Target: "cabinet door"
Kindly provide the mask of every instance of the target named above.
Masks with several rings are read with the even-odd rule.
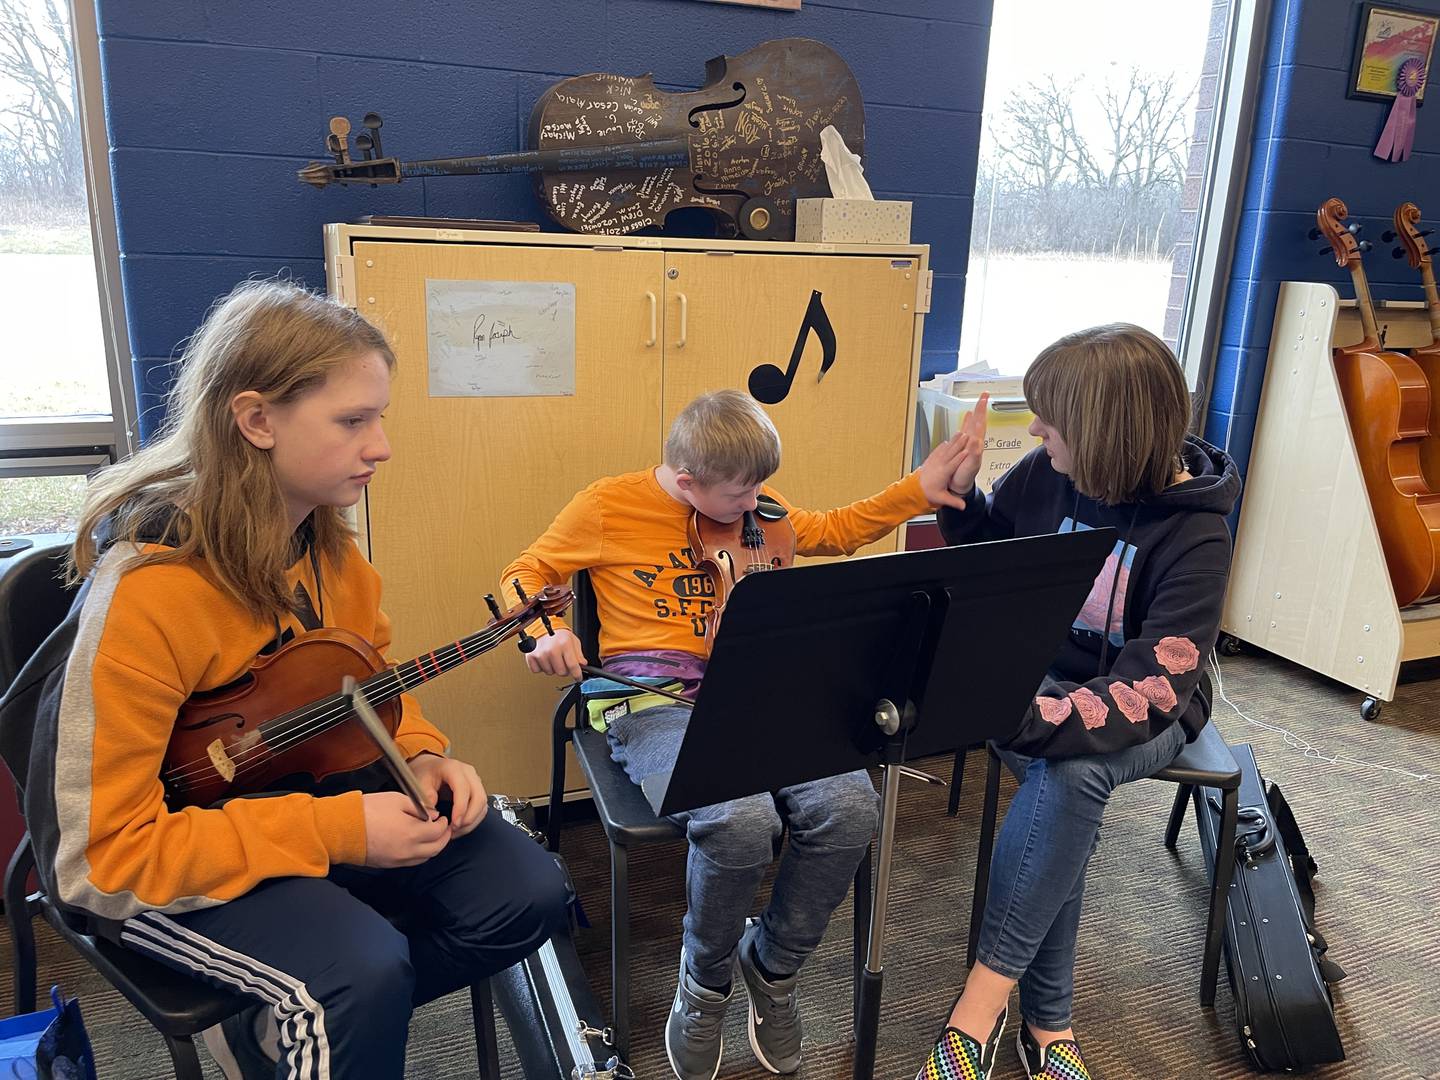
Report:
[[[370,485],[365,510],[370,558],[385,580],[383,604],[394,625],[393,658],[405,659],[477,629],[490,618],[482,597],[497,590],[500,573],[548,524],[574,493],[600,476],[653,466],[662,440],[660,421],[660,344],[655,329],[663,278],[661,252],[370,242],[354,245],[358,308],[385,328],[400,361],[385,425],[394,451]],[[557,396],[432,396],[427,335],[427,282],[533,282],[574,284],[574,393]],[[452,738],[456,755],[477,765],[490,791],[529,796],[548,791],[551,716],[558,700],[557,681],[528,673],[513,643],[509,642],[418,690],[425,714]],[[501,363],[508,340],[490,317],[474,340],[475,364]],[[478,301],[460,285],[453,314],[479,324]],[[524,337],[518,319],[506,326],[516,339]],[[485,296],[504,292],[504,287],[483,286]]]
[[[823,350],[819,335],[804,328],[800,359],[784,399],[767,407],[782,438],[782,466],[771,482],[790,501],[808,509],[830,509],[876,493],[908,471],[917,362],[915,348],[918,260],[874,257],[673,253],[666,255],[664,421],[666,428],[686,403],[702,392],[729,387],[747,389],[753,368],[766,363],[787,371],[815,292],[835,335],[833,365],[819,382]],[[896,551],[896,533],[861,550]]]

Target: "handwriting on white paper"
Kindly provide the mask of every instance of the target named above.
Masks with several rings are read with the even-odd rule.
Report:
[[[437,397],[478,396],[567,396],[575,393],[575,285],[569,282],[452,280],[426,279],[427,341],[430,395]]]

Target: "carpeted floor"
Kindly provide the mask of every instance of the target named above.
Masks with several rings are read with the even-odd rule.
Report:
[[[1229,742],[1251,742],[1265,774],[1284,788],[1321,867],[1317,885],[1319,922],[1348,978],[1338,990],[1338,1010],[1348,1061],[1316,1071],[1317,1077],[1440,1078],[1440,707],[1440,664],[1409,670],[1395,700],[1372,725],[1358,717],[1359,695],[1273,657],[1223,659],[1224,689],[1252,723],[1217,701],[1216,721]],[[1193,825],[1187,821],[1177,860],[1160,843],[1173,786],[1144,781],[1116,793],[1091,872],[1079,946],[1075,1025],[1095,1075],[1106,1078],[1241,1077],[1250,1074],[1237,1040],[1231,997],[1223,976],[1214,1012],[1198,1005],[1198,972],[1207,888]],[[959,818],[945,817],[945,790],[907,782],[901,794],[876,1077],[908,1079],[916,1073],[961,982],[983,775],[979,754],[970,755]],[[632,859],[634,922],[633,1068],[639,1078],[669,1078],[661,1034],[674,987],[683,896],[683,844],[640,850]],[[41,927],[40,985],[58,981],[81,997],[105,1080],[164,1077],[170,1073],[162,1043],[131,1008]],[[801,1002],[807,1025],[803,1078],[847,1078],[851,1071],[849,902],[802,975]],[[593,929],[581,933],[582,955],[598,997],[608,1006],[608,865],[599,826],[589,821],[567,828],[563,845]],[[421,1009],[414,1020],[408,1077],[432,1078],[475,1074],[466,994]],[[748,1048],[741,1002],[728,1019],[722,1078],[765,1078]],[[1023,1077],[1011,1043],[1002,1052],[997,1078]],[[0,1013],[11,1010],[8,970],[0,990]],[[948,778],[948,760],[918,764]]]

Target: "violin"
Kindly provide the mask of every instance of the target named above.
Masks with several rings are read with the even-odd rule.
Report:
[[[795,199],[831,194],[821,158],[820,131],[833,124],[853,154],[864,154],[864,111],[858,83],[841,57],[819,41],[791,38],[764,42],[735,57],[720,56],[707,62],[705,84],[696,91],[668,92],[657,89],[652,78],[599,73],[565,79],[541,94],[532,111],[527,151],[407,162],[383,155],[378,114],[367,113],[354,145],[364,157],[352,158],[347,141],[351,123],[344,117],[332,118],[326,147],[334,162],[311,162],[297,176],[310,185],[397,183],[407,177],[529,172],[536,175],[537,195],[546,212],[563,227],[582,233],[623,234],[662,224],[672,211],[692,206],[718,218],[723,234],[754,239],[794,239]]]
[[[729,523],[718,522],[696,511],[691,516],[687,529],[690,546],[698,568],[707,575],[714,588],[714,602],[706,617],[706,647],[712,647],[725,604],[738,581],[749,574],[783,568],[793,564],[796,550],[796,533],[785,506],[763,493],[757,500],[757,507]]]
[[[568,587],[550,586],[527,598],[515,583],[520,602],[502,614],[492,595],[485,598],[494,616],[481,630],[393,667],[362,636],[341,628],[322,627],[299,635],[272,654],[257,659],[237,684],[192,696],[180,709],[160,774],[171,807],[209,806],[219,799],[261,792],[280,777],[307,775],[317,779],[362,768],[380,759],[383,752],[352,710],[351,698],[340,689],[346,676],[352,677],[393,738],[401,717],[401,694],[486,652],[516,635],[523,652],[535,647],[525,628],[538,619],[550,630],[549,616],[562,614],[573,598]]]
[[[1440,425],[1440,367],[1440,295],[1437,290],[1431,257],[1439,249],[1427,247],[1423,239],[1431,230],[1418,231],[1417,225],[1421,218],[1421,210],[1413,203],[1407,202],[1396,208],[1393,217],[1395,238],[1401,242],[1401,249],[1396,250],[1397,257],[1403,253],[1407,258],[1410,266],[1420,272],[1432,338],[1431,345],[1409,350],[1409,356],[1420,368],[1430,388],[1429,438],[1424,439],[1420,446],[1420,464],[1427,486],[1432,490],[1440,490]]]
[[[1329,241],[1337,263],[1350,269],[1365,338],[1357,344],[1333,350],[1337,378],[1398,605],[1403,607],[1440,593],[1440,497],[1426,485],[1420,463],[1420,447],[1429,434],[1430,387],[1421,368],[1409,356],[1381,349],[1373,304],[1355,236],[1343,223],[1348,212],[1341,199],[1331,198],[1317,212],[1318,231]]]

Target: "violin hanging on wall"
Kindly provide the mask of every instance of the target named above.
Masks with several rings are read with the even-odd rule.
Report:
[[[332,118],[326,148],[335,161],[310,163],[298,175],[311,185],[399,183],[404,177],[534,172],[539,200],[556,223],[580,233],[623,234],[662,224],[672,211],[692,206],[718,217],[726,234],[755,239],[793,239],[795,199],[831,194],[820,156],[820,131],[833,124],[853,153],[864,154],[864,112],[858,84],[845,62],[829,47],[807,38],[767,41],[735,57],[720,56],[707,62],[705,84],[696,91],[668,92],[657,89],[652,78],[593,73],[563,80],[542,94],[531,113],[528,152],[404,162],[383,155],[378,114],[367,114],[355,144],[362,157],[352,158],[347,141],[351,125],[345,117]]]
[[[1351,273],[1364,337],[1360,343],[1334,349],[1334,363],[1360,465],[1399,607],[1440,594],[1440,497],[1425,484],[1420,462],[1420,448],[1430,434],[1431,390],[1422,370],[1409,356],[1381,349],[1373,305],[1355,234],[1344,223],[1349,211],[1339,198],[1331,198],[1317,212],[1318,231],[1329,243],[1337,263]]]

